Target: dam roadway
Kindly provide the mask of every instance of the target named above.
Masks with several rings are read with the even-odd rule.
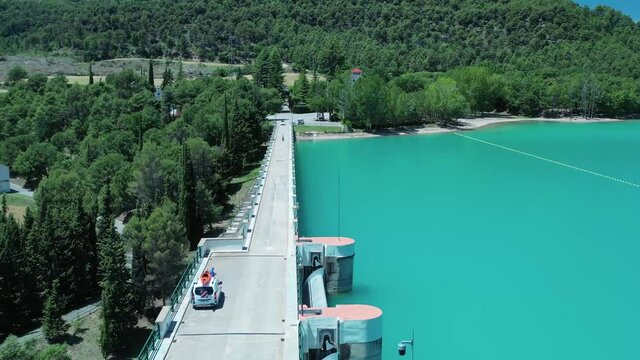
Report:
[[[274,145],[249,249],[245,252],[211,252],[206,269],[214,266],[218,277],[223,283],[224,302],[216,309],[193,309],[190,305],[181,318],[176,317],[175,329],[171,335],[172,339],[164,359],[286,359],[298,357],[295,267],[295,252],[292,227],[291,166],[292,157],[291,148],[291,122],[287,120],[285,125],[275,122],[276,135]]]

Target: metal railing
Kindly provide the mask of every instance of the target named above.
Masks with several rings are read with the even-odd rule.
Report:
[[[245,196],[240,206],[225,233],[221,234],[218,238],[237,238],[241,236],[244,240],[250,231],[249,227],[249,223],[254,215],[255,209],[257,206],[257,199],[264,184],[266,177],[275,140],[275,129],[267,143],[267,149],[264,157],[261,163],[259,173],[257,177],[248,192]]]
[[[180,304],[185,292],[189,287],[189,283],[197,270],[201,259],[196,253],[183,272],[181,277],[176,286],[169,299],[169,305],[171,309],[168,316],[168,322],[172,321]],[[158,350],[161,343],[161,335],[157,324],[150,334],[147,340],[138,355],[136,359],[146,360],[154,358]]]
[[[242,224],[236,224],[242,233],[244,239],[247,234],[248,219],[250,220],[257,204],[255,199],[259,194],[260,188],[264,185],[275,138],[275,128],[269,140],[265,157],[261,163],[261,167],[260,172],[247,196],[251,202],[245,201],[233,220],[242,220]],[[200,261],[204,255],[196,251],[193,258],[188,264],[169,299],[169,304],[171,308],[167,321],[171,322],[174,318],[185,292],[189,287],[189,283],[192,278],[199,267]],[[145,360],[153,359],[159,349],[162,339],[157,324],[150,334],[136,359]],[[233,221],[229,228],[233,228],[234,224]]]
[[[156,326],[151,333],[137,357],[137,359],[142,360],[146,360],[153,359],[158,350],[161,340],[158,328]]]
[[[183,273],[174,290],[170,297],[171,312],[175,314],[176,306],[179,306],[182,298],[185,292],[189,287],[189,283],[195,274],[199,266],[199,262],[200,258],[196,252],[192,259]]]

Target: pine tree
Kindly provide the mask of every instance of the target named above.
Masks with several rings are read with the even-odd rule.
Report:
[[[145,240],[142,248],[148,263],[148,270],[146,278],[152,293],[163,300],[163,304],[178,280],[184,268],[184,260],[189,246],[182,222],[176,219],[176,205],[166,198],[162,205],[153,210],[146,222],[146,229]]]
[[[254,78],[256,85],[263,87],[268,87],[271,85],[271,81],[270,77],[271,73],[271,65],[269,59],[269,54],[267,49],[263,49],[259,54],[255,61],[255,73]]]
[[[92,69],[92,64],[93,63],[89,62],[89,83],[90,85],[94,84],[94,81]]]
[[[50,342],[61,342],[65,335],[67,326],[62,318],[64,306],[63,301],[60,295],[59,282],[56,278],[52,283],[52,285],[48,292],[43,312],[43,321],[42,328],[45,338]]]
[[[149,88],[152,92],[155,91],[154,75],[153,64],[153,59],[149,59],[148,76],[148,84]]]
[[[271,87],[281,91],[283,90],[284,76],[284,72],[282,66],[282,58],[277,48],[276,48],[271,51],[268,59],[269,67],[269,81],[267,87]]]
[[[102,290],[102,319],[100,340],[102,351],[105,357],[120,352],[125,346],[127,337],[136,320],[132,304],[132,296],[129,281],[129,273],[127,269],[123,242],[114,226],[114,219],[112,213],[112,200],[109,185],[105,185],[100,195],[100,206],[98,226],[99,260],[99,272],[101,276],[100,286]]]

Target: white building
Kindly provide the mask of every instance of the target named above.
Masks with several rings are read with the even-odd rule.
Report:
[[[362,70],[358,68],[354,68],[351,72],[351,79],[352,83],[354,83],[362,76],[363,72]]]
[[[10,192],[10,182],[9,180],[10,176],[9,167],[5,165],[0,165],[0,193],[6,193]]]

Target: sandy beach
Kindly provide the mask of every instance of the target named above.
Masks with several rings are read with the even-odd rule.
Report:
[[[457,119],[458,126],[445,128],[432,124],[422,126],[412,126],[390,129],[386,129],[373,132],[368,132],[358,131],[350,133],[324,133],[302,134],[296,135],[297,140],[303,141],[316,140],[348,139],[353,138],[368,138],[386,136],[394,136],[417,135],[433,134],[460,131],[473,130],[488,126],[518,122],[552,122],[575,123],[586,123],[609,122],[626,121],[622,119],[600,118],[587,119],[578,117],[572,118],[560,118],[556,119],[542,118],[535,118],[516,116],[496,116],[492,117],[485,117],[466,119]]]

